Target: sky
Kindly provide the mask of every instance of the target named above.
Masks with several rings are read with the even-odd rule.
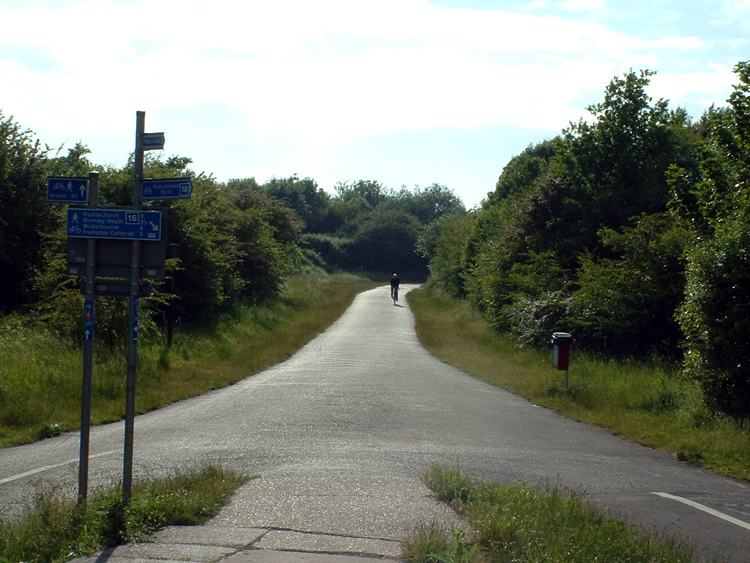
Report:
[[[647,69],[656,72],[647,93],[655,100],[667,99],[673,109],[683,108],[696,120],[712,105],[723,106],[737,81],[732,68],[750,57],[750,0],[0,0],[0,110],[57,152],[84,143],[94,164],[123,167],[135,146],[136,111],[145,111],[146,132],[165,132],[166,144],[160,155],[190,157],[192,171],[213,175],[218,181],[255,177],[259,182],[292,176],[314,179],[322,189],[332,192],[337,183],[371,179],[390,189],[426,187],[436,183],[452,189],[469,209],[479,204],[493,189],[507,162],[530,145],[555,137],[573,122],[590,117],[586,107],[603,101],[604,89],[614,77]]]

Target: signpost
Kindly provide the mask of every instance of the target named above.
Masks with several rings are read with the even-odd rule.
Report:
[[[81,417],[80,445],[79,454],[79,487],[78,496],[79,502],[86,502],[87,498],[90,442],[90,425],[93,381],[93,354],[95,315],[94,285],[97,248],[96,239],[91,238],[86,240],[86,273],[84,281],[84,338]],[[91,172],[89,176],[91,191],[91,198],[88,203],[89,208],[97,208],[98,202],[99,172]]]
[[[89,178],[65,177],[48,177],[47,201],[61,203],[84,203],[88,201],[88,192]]]
[[[142,200],[188,199],[194,190],[191,178],[144,180],[144,151],[164,149],[165,133],[144,133],[145,112],[138,111],[136,121],[133,205],[128,208],[98,207],[98,172],[91,172],[87,178],[67,177],[49,177],[47,186],[48,202],[78,204],[79,208],[68,208],[66,229],[68,237],[68,274],[85,276],[81,288],[84,295],[84,347],[79,476],[79,502],[85,502],[87,498],[94,330],[95,316],[95,296],[129,296],[129,322],[131,331],[128,343],[125,427],[123,465],[123,500],[127,504],[131,499],[139,311],[139,298],[152,295],[153,289],[151,283],[141,278],[165,278],[166,247],[166,214],[161,211],[142,211]],[[96,279],[100,276],[119,279]]]
[[[176,179],[153,179],[143,180],[142,185],[142,200],[148,200],[186,199],[191,197],[194,188],[193,183],[191,178],[178,178]]]
[[[161,239],[161,213],[157,211],[138,211],[106,208],[88,209],[70,208],[67,214],[67,231],[68,237],[77,238],[146,240],[157,241]]]

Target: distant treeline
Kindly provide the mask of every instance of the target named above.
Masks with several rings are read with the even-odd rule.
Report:
[[[467,215],[441,219],[442,230],[429,254],[432,281],[453,295],[468,299],[498,331],[514,335],[520,345],[548,345],[552,331],[572,332],[577,346],[615,356],[683,361],[685,376],[700,380],[710,405],[722,412],[740,418],[750,417],[750,63],[742,62],[735,69],[738,81],[726,107],[711,107],[695,122],[681,109],[670,109],[667,100],[653,101],[646,93],[652,72],[631,73],[613,79],[604,92],[604,101],[588,108],[592,118],[572,124],[557,137],[529,147],[510,161],[480,209]]]

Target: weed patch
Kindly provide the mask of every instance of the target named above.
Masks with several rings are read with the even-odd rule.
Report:
[[[249,478],[213,465],[195,471],[179,473],[166,480],[155,480],[139,483],[134,486],[131,502],[127,505],[123,503],[121,489],[111,489],[90,498],[87,504],[81,505],[63,494],[57,486],[46,484],[38,485],[32,503],[19,518],[8,521],[0,521],[0,562],[55,563],[89,555],[97,551],[134,541],[145,541],[154,531],[169,525],[193,525],[202,523],[218,512],[231,496]]]
[[[424,527],[402,544],[402,558],[412,563],[461,562],[516,562],[520,561],[582,563],[594,561],[610,561],[686,563],[694,561],[692,551],[675,540],[647,534],[619,520],[611,518],[594,508],[581,493],[564,491],[556,487],[534,488],[524,484],[497,485],[490,483],[473,482],[456,469],[450,470],[432,465],[425,473],[425,482],[438,497],[448,502],[471,526],[465,530],[455,528],[450,532],[443,530],[435,523]],[[450,490],[461,494],[443,495]]]

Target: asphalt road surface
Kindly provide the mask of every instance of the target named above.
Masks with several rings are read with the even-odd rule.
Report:
[[[714,552],[738,562],[750,561],[750,490],[746,483],[712,475],[665,454],[624,441],[603,430],[564,419],[517,396],[484,383],[434,358],[419,343],[413,329],[414,319],[406,303],[407,284],[398,305],[392,304],[387,286],[360,294],[343,317],[289,360],[227,388],[138,417],[135,426],[135,476],[158,476],[176,469],[217,462],[261,477],[248,485],[257,488],[257,505],[228,511],[223,519],[242,525],[373,538],[403,531],[402,517],[414,500],[420,472],[432,462],[457,467],[472,476],[501,483],[523,481],[534,484],[555,484],[584,491],[589,498],[638,521],[642,526],[682,536],[708,559]],[[77,482],[78,435],[73,433],[27,446],[0,450],[0,509],[11,515],[29,495],[34,481],[57,482],[74,492]],[[91,488],[119,481],[122,470],[123,423],[93,428],[91,440]]]

